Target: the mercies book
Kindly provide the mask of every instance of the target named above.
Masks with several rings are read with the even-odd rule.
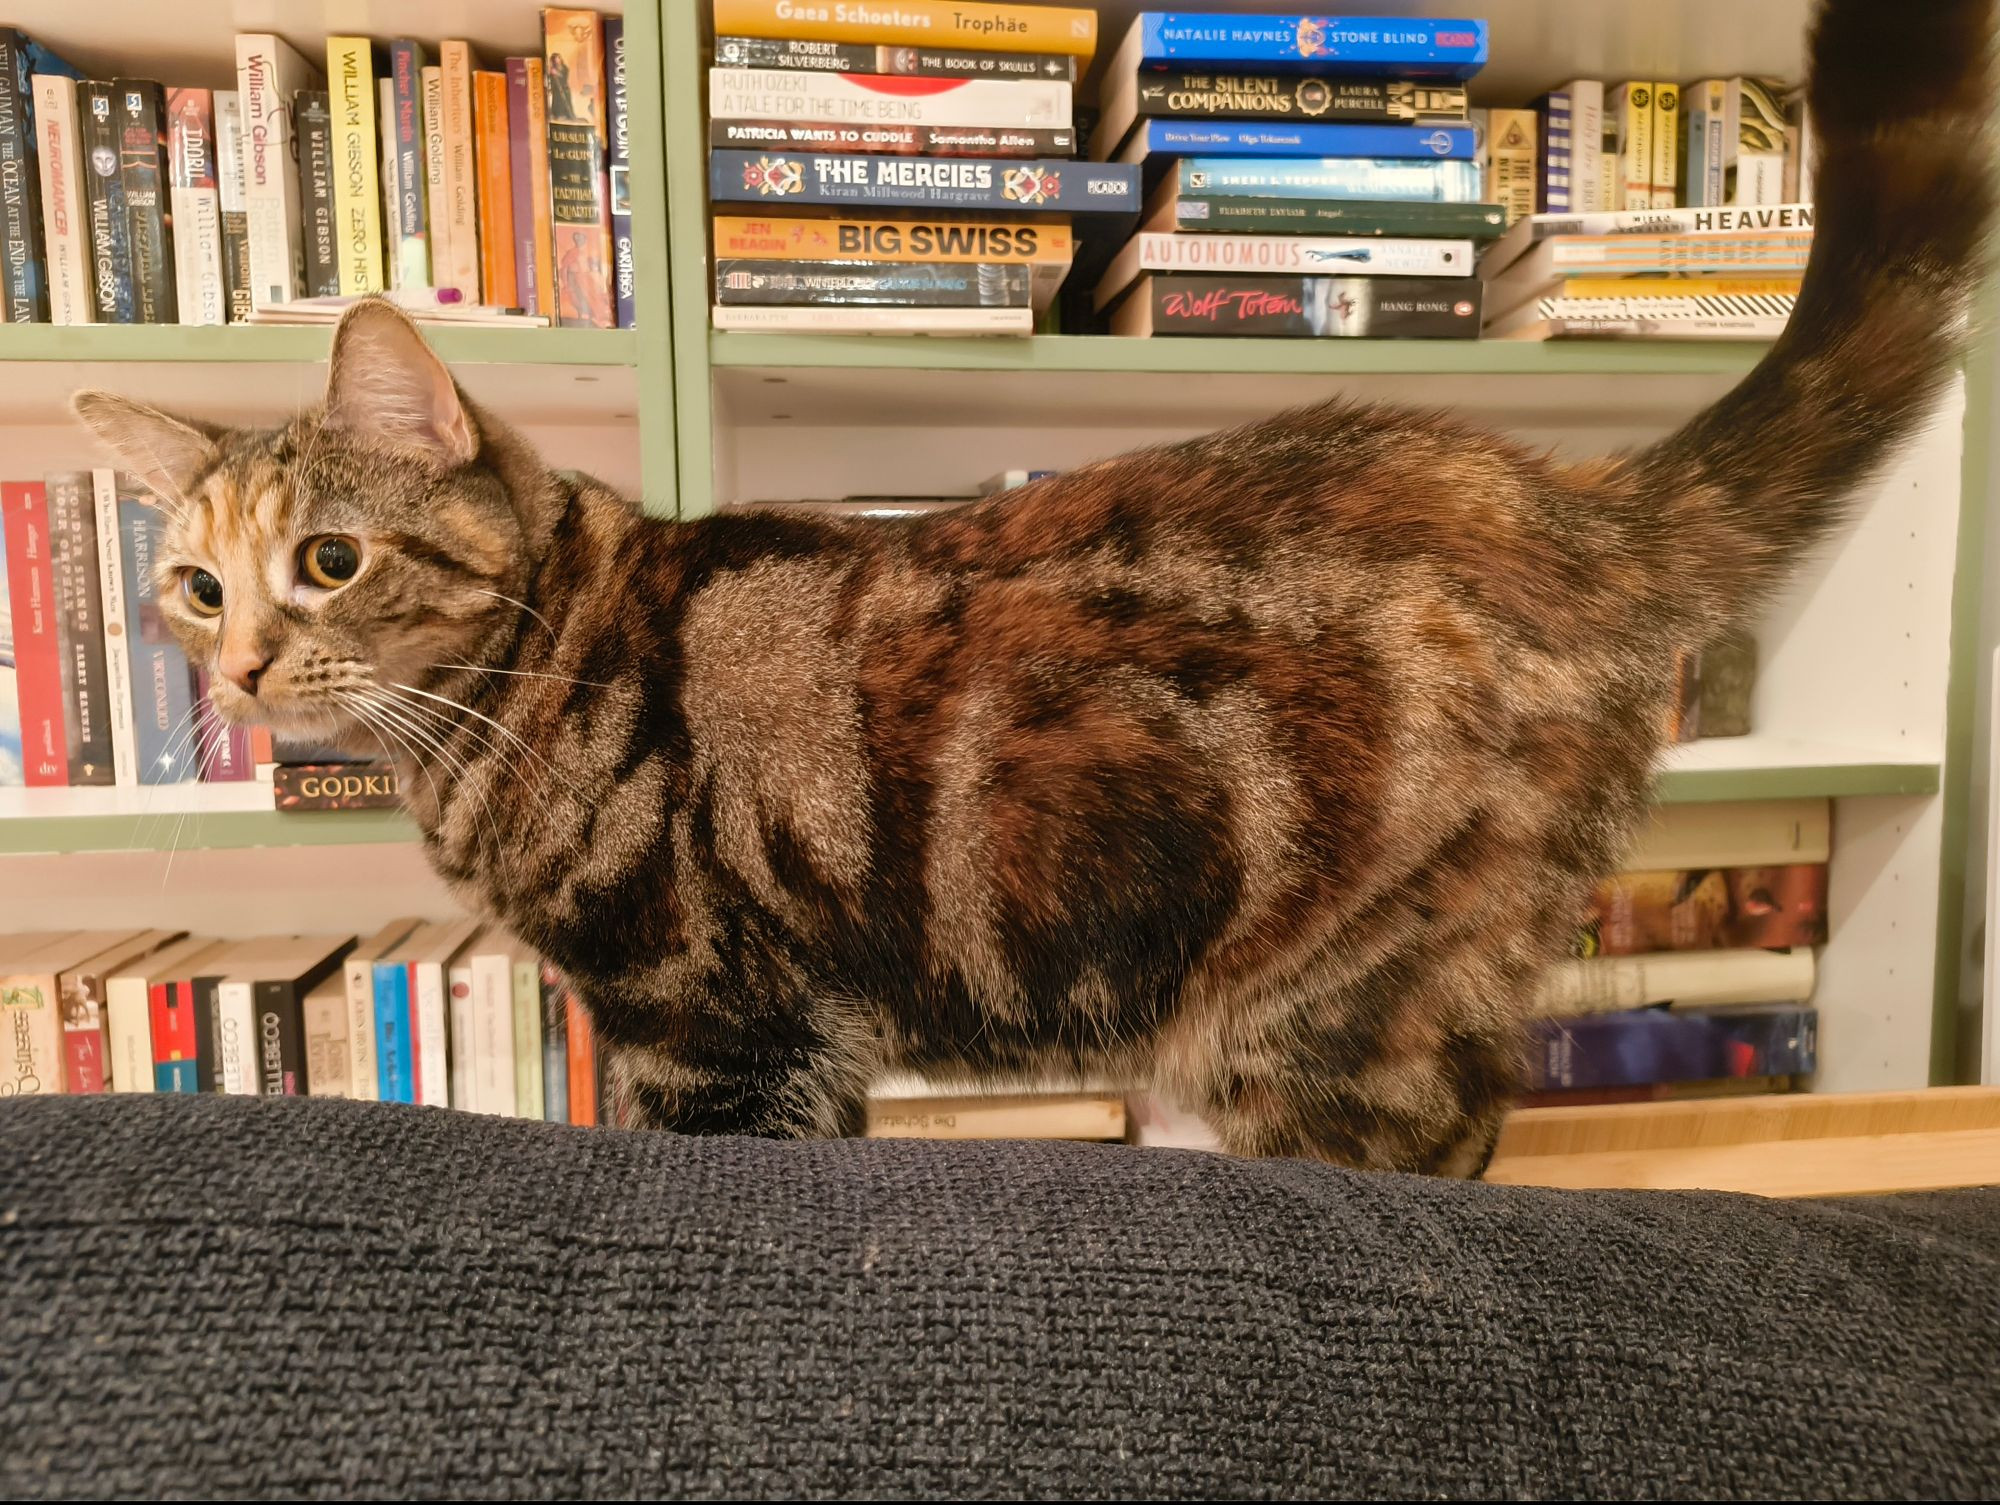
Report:
[[[1139,208],[1138,168],[1124,165],[1044,161],[1020,162],[845,154],[794,155],[717,151],[710,155],[710,195],[716,202],[756,202],[783,210],[797,204],[1001,210],[1011,212],[1132,214]]]
[[[1479,324],[1479,285],[1470,279],[1376,278],[1184,273],[1149,273],[1141,277],[1111,317],[1112,334],[1135,337],[1167,335],[1335,338],[1478,338]]]
[[[1077,80],[1077,58],[1062,54],[997,52],[958,46],[846,44],[797,38],[717,36],[713,55],[718,66],[745,68],[781,68],[807,71],[902,75],[912,77],[978,77],[1049,80],[1074,84]]]
[[[999,52],[1037,51],[1076,56],[1086,62],[1095,54],[1098,28],[1096,10],[1045,5],[984,3],[974,0],[815,0],[714,0],[713,19],[716,35],[872,44],[895,43],[967,47]]]

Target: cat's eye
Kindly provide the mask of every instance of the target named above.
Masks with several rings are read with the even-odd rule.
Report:
[[[223,589],[220,581],[208,571],[198,568],[192,568],[183,572],[183,589],[186,600],[197,614],[212,617],[220,614],[223,608]]]
[[[336,589],[352,580],[360,568],[360,551],[355,539],[342,535],[324,535],[307,541],[301,552],[300,563],[302,574],[310,583],[329,590]]]

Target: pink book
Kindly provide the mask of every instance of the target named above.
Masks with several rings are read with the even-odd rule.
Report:
[[[529,59],[511,56],[504,61],[507,83],[517,307],[529,313],[546,313],[538,305],[536,285],[536,246],[533,192],[534,169],[531,148]]]
[[[206,670],[196,670],[196,703],[197,739],[200,750],[200,777],[205,782],[247,782],[255,777],[250,730],[244,727],[230,727],[222,721],[209,696],[210,678]]]

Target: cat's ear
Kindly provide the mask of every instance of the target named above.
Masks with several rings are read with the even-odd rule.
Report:
[[[325,403],[325,421],[332,426],[385,441],[451,468],[469,463],[479,451],[478,433],[448,370],[429,347],[414,322],[386,300],[368,300],[352,306],[341,320],[334,337]]]
[[[122,468],[134,474],[157,496],[174,505],[184,506],[195,483],[221,456],[213,431],[107,391],[87,390],[73,395],[71,406],[77,417],[117,454]]]

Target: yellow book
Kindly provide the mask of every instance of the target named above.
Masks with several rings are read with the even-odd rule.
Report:
[[[364,36],[329,36],[326,46],[329,110],[332,120],[336,246],[341,294],[357,296],[385,290],[377,127],[377,86],[373,42]]]
[[[528,144],[530,161],[534,259],[533,289],[536,297],[530,312],[556,317],[552,206],[548,161],[548,137],[543,58],[531,56],[525,60],[528,79]],[[535,1086],[537,1101],[540,1093],[540,1066],[536,1066]]]
[[[1111,1094],[1061,1093],[1024,1093],[1004,1095],[980,1094],[910,1098],[871,1098],[868,1104],[866,1136],[871,1138],[992,1139],[1068,1139],[1092,1141],[1123,1140],[1127,1126],[1124,1098]]]
[[[1679,297],[1749,297],[1796,296],[1803,280],[1799,277],[1755,279],[1680,276],[1636,277],[1621,278],[1576,278],[1565,281],[1560,288],[1562,296],[1573,299]]]
[[[1538,159],[1538,120],[1534,110],[1494,109],[1486,112],[1486,127],[1480,149],[1485,201],[1502,205],[1507,226],[1535,211]]]
[[[1048,52],[1090,59],[1096,48],[1097,18],[1095,10],[976,2],[972,0],[713,0],[715,34],[835,42],[937,44],[994,52]]]
[[[1658,81],[1653,84],[1653,158],[1651,174],[1653,208],[1675,208],[1679,201],[1678,165],[1681,149],[1679,134],[1680,85],[1672,82]]]

